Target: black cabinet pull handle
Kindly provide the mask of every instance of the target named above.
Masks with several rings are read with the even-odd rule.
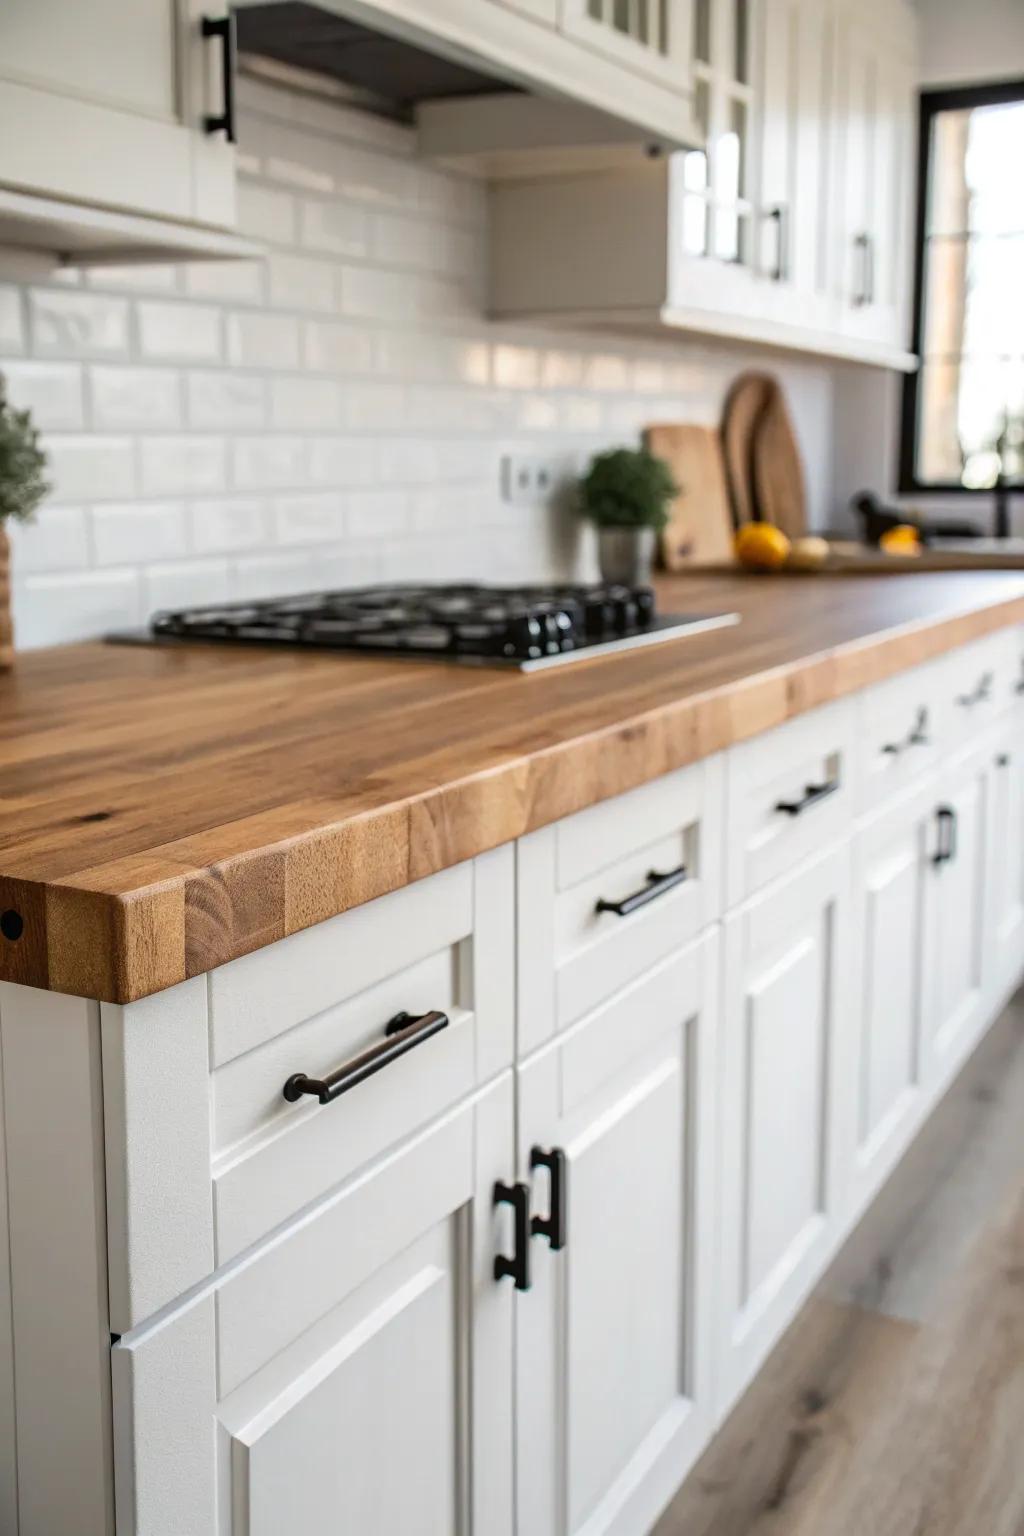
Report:
[[[957,850],[957,815],[955,809],[947,804],[937,807],[936,814],[939,836],[937,849],[932,861],[934,865],[939,866],[955,859]]]
[[[595,907],[597,913],[609,912],[622,917],[627,916],[684,882],[688,877],[687,867],[683,865],[666,873],[650,871],[647,878],[649,883],[642,889],[617,902],[598,900]]]
[[[552,1250],[559,1251],[565,1247],[567,1228],[566,1191],[567,1161],[565,1151],[557,1147],[547,1151],[535,1146],[531,1151],[530,1160],[531,1170],[542,1167],[549,1171],[549,1215],[545,1217],[534,1215],[531,1222],[531,1235],[546,1237]]]
[[[529,1248],[530,1236],[530,1190],[527,1184],[520,1182],[510,1185],[499,1181],[494,1184],[493,1201],[495,1206],[507,1204],[512,1206],[514,1214],[514,1255],[510,1258],[500,1254],[495,1257],[493,1273],[496,1280],[508,1277],[513,1279],[516,1290],[525,1291],[530,1288]]]
[[[1000,752],[995,759],[995,767],[1004,768],[1010,766],[1012,760],[1010,752]]]
[[[776,228],[776,260],[770,276],[771,282],[780,283],[786,281],[789,276],[789,207],[784,204],[778,204],[769,209],[767,215],[768,219],[774,223]]]
[[[223,107],[221,114],[206,114],[202,124],[207,135],[223,131],[228,143],[237,143],[236,132],[234,91],[237,46],[235,15],[230,13],[216,18],[204,16],[201,23],[203,39],[218,38],[221,44]]]
[[[403,1011],[397,1014],[387,1023],[384,1039],[353,1057],[324,1079],[314,1079],[301,1072],[294,1074],[287,1079],[282,1091],[285,1099],[293,1103],[306,1094],[317,1097],[321,1104],[328,1104],[448,1026],[449,1017],[439,1010],[414,1017]]]
[[[986,672],[981,677],[971,693],[957,696],[956,703],[962,707],[969,708],[986,700],[989,696],[993,680],[991,672]]]
[[[776,803],[775,811],[791,816],[797,816],[807,809],[836,792],[840,787],[840,782],[837,778],[818,784],[810,784],[806,786],[804,795],[801,799],[794,801],[781,801]]]
[[[895,756],[900,755],[905,749],[915,746],[929,744],[929,738],[927,732],[928,712],[926,708],[921,708],[918,712],[914,725],[904,740],[898,742],[884,744],[881,750],[885,754]]]
[[[1024,676],[1018,680],[1014,686],[1014,690],[1017,695],[1024,695]]]

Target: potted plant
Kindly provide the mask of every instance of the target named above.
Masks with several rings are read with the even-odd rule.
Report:
[[[597,527],[599,565],[604,580],[641,585],[650,579],[657,536],[668,520],[667,505],[679,491],[666,464],[645,449],[617,449],[595,455],[579,486],[581,512]]]
[[[51,488],[44,477],[46,460],[29,412],[14,410],[7,400],[5,380],[0,373],[0,671],[9,668],[13,660],[13,631],[10,607],[10,547],[6,527],[7,521],[28,521]]]

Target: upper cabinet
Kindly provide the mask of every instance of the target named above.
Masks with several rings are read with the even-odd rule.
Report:
[[[695,0],[690,12],[689,69],[699,145],[643,164],[608,166],[602,173],[508,180],[495,187],[492,302],[497,315],[560,318],[620,328],[674,327],[901,368],[915,365],[907,349],[915,23],[907,4],[854,6],[843,0]]]
[[[690,0],[559,0],[561,24],[565,32],[585,45],[606,53],[630,70],[649,75],[677,94],[689,91]]]
[[[233,89],[233,25],[216,0],[75,0],[6,0],[0,20],[0,242],[96,260],[152,254],[239,254],[240,245],[227,235],[235,221]]]

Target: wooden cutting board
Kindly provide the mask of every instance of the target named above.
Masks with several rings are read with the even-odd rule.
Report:
[[[716,428],[684,424],[656,424],[645,429],[644,440],[649,451],[666,461],[680,490],[670,509],[670,520],[662,533],[661,544],[663,563],[668,570],[679,571],[697,563],[716,563],[732,561],[733,528],[720,437]]]
[[[753,467],[753,444],[756,425],[774,382],[770,375],[750,371],[739,376],[730,390],[723,411],[721,436],[732,515],[736,528],[758,519]]]
[[[803,466],[789,412],[781,387],[773,380],[770,384],[754,426],[752,457],[755,503],[763,520],[774,524],[793,540],[805,536],[808,530],[805,480]]]

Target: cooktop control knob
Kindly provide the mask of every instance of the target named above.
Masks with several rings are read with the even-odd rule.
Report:
[[[537,659],[547,653],[541,622],[532,614],[521,614],[510,618],[507,625],[505,642],[503,647],[504,655],[525,660]]]

